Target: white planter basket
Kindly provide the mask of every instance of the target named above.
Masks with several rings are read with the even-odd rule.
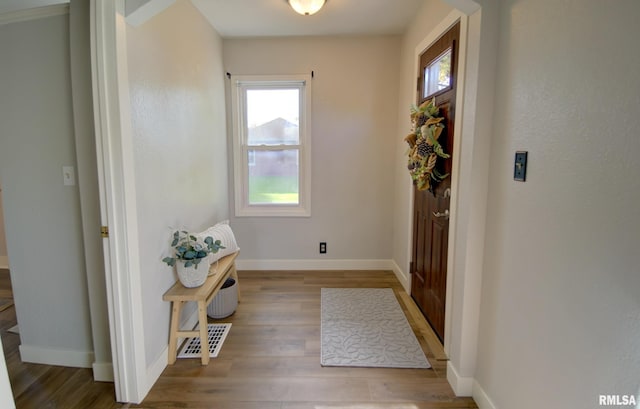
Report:
[[[183,262],[179,261],[176,264],[176,270],[180,281],[184,287],[191,288],[198,287],[202,285],[206,281],[208,273],[208,267],[202,263],[196,269],[195,266],[185,267]]]
[[[233,284],[225,288],[221,288],[217,294],[208,306],[207,309],[207,315],[212,318],[218,319],[227,317],[233,314],[237,307],[238,303],[237,282],[233,279],[227,279],[233,281]]]

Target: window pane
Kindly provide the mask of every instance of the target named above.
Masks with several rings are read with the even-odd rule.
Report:
[[[425,68],[424,77],[424,82],[423,99],[433,94],[450,86],[451,64],[451,49],[447,49],[440,57],[438,57]]]
[[[306,86],[311,82],[311,74],[283,75],[231,76],[232,82],[231,105],[233,121],[233,148],[235,215],[241,217],[310,217],[310,150],[308,146],[311,137],[310,130],[309,106],[311,99],[311,88]]]
[[[247,110],[247,117],[248,145],[298,145],[300,140],[299,131],[299,103],[299,89],[249,89],[246,96]]]
[[[253,159],[253,164],[249,168],[249,204],[253,205],[262,204],[299,204],[299,174],[298,159],[299,152],[296,148],[287,150],[248,150],[248,156]]]

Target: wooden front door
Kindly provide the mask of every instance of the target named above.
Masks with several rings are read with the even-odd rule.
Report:
[[[433,191],[414,189],[413,234],[411,269],[412,278],[411,295],[433,328],[440,340],[444,340],[445,305],[446,297],[447,263],[449,219],[449,207],[451,188],[452,157],[447,159],[439,158],[437,168],[441,174],[450,175],[437,184]],[[444,117],[444,129],[438,140],[447,154],[451,155],[453,150],[454,123],[458,44],[459,40],[459,22],[421,55],[420,60],[417,105],[434,98],[440,110],[439,116]],[[434,80],[434,72],[438,78]],[[448,67],[449,75],[445,72]]]

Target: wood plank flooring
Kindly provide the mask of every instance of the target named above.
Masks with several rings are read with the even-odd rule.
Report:
[[[268,409],[392,409],[478,408],[471,398],[456,398],[446,380],[446,359],[440,345],[432,343],[435,337],[409,297],[401,295],[404,291],[392,272],[368,271],[269,272],[259,271],[239,271],[242,300],[233,316],[209,322],[232,322],[232,327],[219,355],[208,366],[202,367],[198,359],[178,359],[175,365],[167,367],[142,404],[131,408],[173,408]],[[388,287],[393,288],[433,368],[429,369],[346,368],[320,367],[320,291],[321,287]]]
[[[219,355],[207,366],[200,365],[199,359],[178,359],[175,365],[168,366],[141,405],[122,405],[115,402],[113,384],[92,382],[91,370],[20,363],[18,350],[19,336],[5,332],[15,324],[15,307],[0,313],[0,329],[17,408],[184,408],[243,409],[458,409],[477,407],[471,398],[456,398],[446,380],[446,359],[432,332],[407,296],[402,295],[403,290],[392,273],[375,271],[267,272],[239,271],[242,300],[235,314],[225,319],[209,321],[229,322],[233,325]],[[433,368],[429,369],[337,368],[320,366],[320,291],[322,287],[392,287]],[[0,290],[3,282],[0,274]]]
[[[6,331],[17,324],[14,305],[0,313],[0,332],[14,398],[18,409],[54,408],[85,409],[91,408],[108,409],[122,408],[124,406],[115,402],[115,392],[113,383],[104,383],[94,382],[91,369],[62,367],[25,363],[21,362],[18,348],[20,344],[19,335]],[[12,296],[9,271],[5,269],[0,269],[0,294]]]

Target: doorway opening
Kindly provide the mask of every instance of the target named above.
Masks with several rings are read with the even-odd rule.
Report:
[[[458,52],[460,33],[459,21],[430,46],[420,55],[417,106],[432,100],[439,111],[437,116],[443,118],[441,124],[445,125],[437,141],[448,154],[447,158],[440,157],[435,167],[436,174],[444,176],[441,181],[433,179],[427,190],[414,185],[413,222],[413,233],[411,259],[411,295],[440,340],[444,343],[447,276],[447,264],[449,229],[449,209],[451,194],[452,155],[454,140]]]

